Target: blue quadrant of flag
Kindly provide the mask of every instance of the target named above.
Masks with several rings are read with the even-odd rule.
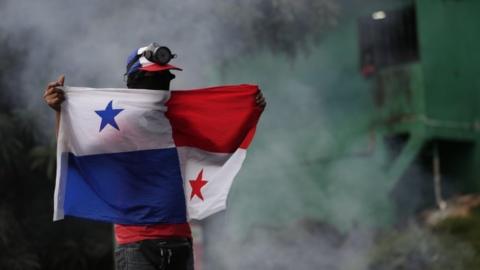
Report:
[[[149,150],[80,156],[69,153],[68,158],[68,180],[66,184],[64,208],[65,215],[78,216],[91,219],[119,224],[131,224],[182,223],[186,222],[186,206],[178,155],[175,147],[155,150]]]

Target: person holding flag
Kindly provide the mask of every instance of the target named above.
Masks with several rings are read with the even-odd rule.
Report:
[[[64,86],[65,79],[63,75],[56,81],[49,83],[45,89],[44,100],[56,112],[57,152],[57,184],[55,194],[55,211],[54,220],[62,219],[64,215],[75,216],[114,223],[116,245],[115,250],[116,269],[193,269],[192,237],[188,219],[201,219],[225,208],[225,202],[230,186],[244,159],[246,149],[253,138],[256,122],[267,104],[258,87],[251,85],[223,86],[183,91],[170,91],[170,83],[175,77],[171,70],[182,70],[168,63],[176,56],[167,48],[153,43],[135,50],[128,58],[126,72],[127,88],[139,90],[77,88]],[[138,140],[132,138],[139,135],[137,128],[144,131]],[[96,136],[85,136],[95,128]],[[132,128],[131,122],[137,122],[138,127]],[[87,109],[91,111],[88,117],[84,116]],[[135,121],[126,122],[121,117]],[[255,105],[249,105],[252,100]]]

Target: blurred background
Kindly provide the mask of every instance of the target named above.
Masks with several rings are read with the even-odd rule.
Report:
[[[67,86],[122,87],[127,55],[134,49],[154,41],[170,47],[179,56],[172,63],[184,69],[173,82],[172,89],[184,89],[226,84],[247,83],[259,84],[268,102],[246,161],[231,190],[226,211],[193,225],[197,269],[216,270],[256,269],[395,270],[480,269],[480,137],[480,52],[480,0],[209,0],[201,1],[53,0],[0,0],[0,269],[113,269],[113,242],[111,225],[74,219],[52,223],[55,162],[54,114],[42,101],[45,85],[65,73]]]

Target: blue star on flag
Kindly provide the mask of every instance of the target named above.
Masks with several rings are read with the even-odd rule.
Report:
[[[101,132],[107,124],[111,125],[113,127],[118,130],[120,129],[115,121],[115,117],[121,112],[125,109],[114,109],[112,108],[112,104],[113,100],[108,103],[108,104],[105,109],[106,110],[99,110],[95,111],[97,115],[99,115],[102,119],[99,132]]]

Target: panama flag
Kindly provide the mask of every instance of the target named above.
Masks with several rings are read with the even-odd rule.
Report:
[[[253,138],[261,110],[256,106],[255,97],[258,92],[257,85],[233,85],[190,90],[168,91],[150,90],[64,87],[66,99],[62,106],[57,148],[57,174],[54,198],[54,220],[63,219],[66,215],[120,224],[132,224],[183,223],[190,219],[202,219],[225,208],[229,189],[245,158],[247,148]]]

